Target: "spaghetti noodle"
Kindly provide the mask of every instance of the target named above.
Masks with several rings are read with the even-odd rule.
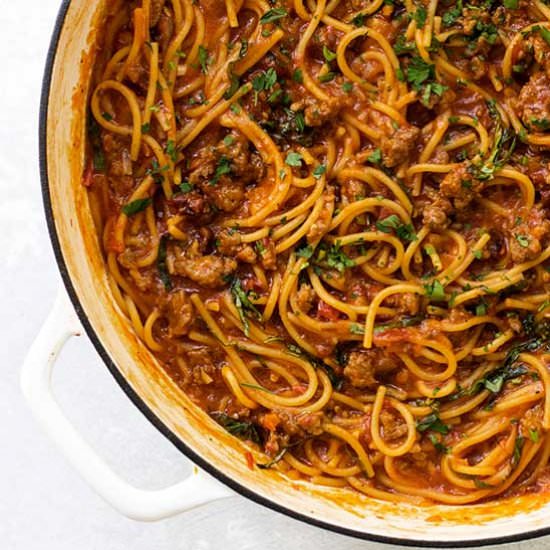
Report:
[[[550,156],[550,10],[542,1],[522,0],[457,2],[393,0],[109,0],[98,42],[90,103],[89,158],[84,180],[106,257],[114,298],[136,333],[190,398],[228,431],[267,455],[259,468],[275,468],[290,478],[355,490],[386,501],[470,503],[548,488],[550,445],[550,292]]]

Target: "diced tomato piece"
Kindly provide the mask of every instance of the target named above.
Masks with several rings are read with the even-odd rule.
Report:
[[[257,278],[253,277],[252,277],[242,280],[241,284],[243,289],[248,292],[249,291],[254,291],[261,290],[262,286],[260,282]]]
[[[303,394],[307,390],[308,386],[301,384],[300,385],[296,385],[292,386],[292,390],[299,394]]]
[[[107,232],[107,238],[105,243],[105,247],[107,251],[112,252],[119,253],[123,252],[125,248],[124,243],[116,238],[116,230],[117,217],[110,219],[108,223],[109,225]]]
[[[251,452],[250,451],[246,451],[244,454],[248,468],[251,470],[254,470],[254,467],[255,463],[254,458]]]
[[[263,416],[261,423],[263,427],[270,431],[274,431],[276,429],[280,422],[279,416],[275,413],[268,413]]]
[[[381,346],[388,345],[394,343],[405,342],[409,341],[413,335],[413,333],[410,328],[389,328],[374,334],[374,344]]]
[[[319,300],[318,304],[317,313],[319,318],[330,321],[337,321],[340,317],[339,311],[328,304],[321,300]]]
[[[90,161],[87,166],[84,172],[83,176],[82,183],[85,187],[89,187],[92,185],[93,181],[94,170],[93,169],[93,163]]]

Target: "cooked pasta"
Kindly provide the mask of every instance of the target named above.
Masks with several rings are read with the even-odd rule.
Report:
[[[364,493],[375,499],[461,505],[547,489],[549,481],[550,431],[550,270],[550,8],[537,0],[474,0],[470,3],[421,0],[109,0],[97,40],[88,129],[88,156],[84,179],[108,268],[113,298],[142,341],[186,394],[218,424],[266,456],[256,467],[277,469],[287,477]]]

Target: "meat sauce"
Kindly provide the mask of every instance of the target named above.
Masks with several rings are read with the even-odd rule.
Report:
[[[111,1],[98,40],[89,120],[88,164],[83,177],[113,283],[113,296],[144,342],[183,391],[225,429],[267,455],[262,467],[276,468],[288,475],[397,500],[404,494],[421,502],[460,504],[547,490],[550,417],[549,333],[550,183],[550,10],[543,2],[522,0],[424,3],[351,0],[323,2],[240,0]]]

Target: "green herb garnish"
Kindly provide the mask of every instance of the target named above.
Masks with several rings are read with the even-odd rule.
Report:
[[[424,285],[425,292],[427,297],[432,301],[444,301],[446,298],[445,294],[445,290],[441,282],[436,279],[429,283]]]
[[[301,167],[303,158],[301,154],[296,152],[289,152],[286,157],[285,162],[288,165],[292,167]]]
[[[442,422],[437,412],[434,412],[429,415],[423,418],[418,421],[416,427],[419,432],[431,431],[440,433],[444,435],[448,434],[450,430],[450,427]]]
[[[160,240],[158,251],[157,262],[157,267],[160,278],[166,290],[170,290],[172,287],[172,282],[168,270],[166,262],[167,254],[167,249],[166,245],[167,237],[163,236]]]
[[[205,74],[208,72],[209,57],[209,53],[207,49],[202,45],[199,46],[198,55],[199,62],[201,69],[202,73]]]
[[[251,315],[257,319],[262,320],[262,315],[250,299],[248,294],[242,287],[241,281],[236,276],[231,283],[230,290],[241,321],[243,325],[245,335],[248,336],[250,327],[248,321],[248,316]]]
[[[122,212],[127,216],[131,216],[136,214],[146,209],[150,205],[152,204],[152,198],[144,198],[142,199],[137,199],[127,204],[122,207]]]
[[[383,233],[390,234],[393,230],[398,237],[398,238],[404,241],[411,242],[417,240],[417,237],[412,224],[404,224],[397,215],[393,214],[382,220],[376,222],[376,228]]]
[[[314,169],[313,173],[313,177],[316,179],[320,179],[322,175],[326,173],[326,165],[322,164],[320,164]]]
[[[224,413],[218,412],[214,412],[210,414],[223,428],[231,434],[236,436],[244,440],[249,440],[259,445],[261,444],[260,429],[259,427],[251,422],[243,420],[235,419]]]
[[[231,161],[226,157],[222,155],[219,160],[213,177],[209,181],[209,185],[216,185],[219,181],[222,176],[226,175],[231,173]]]
[[[287,16],[288,12],[283,8],[274,8],[267,11],[260,19],[260,23],[263,24],[274,23]]]

